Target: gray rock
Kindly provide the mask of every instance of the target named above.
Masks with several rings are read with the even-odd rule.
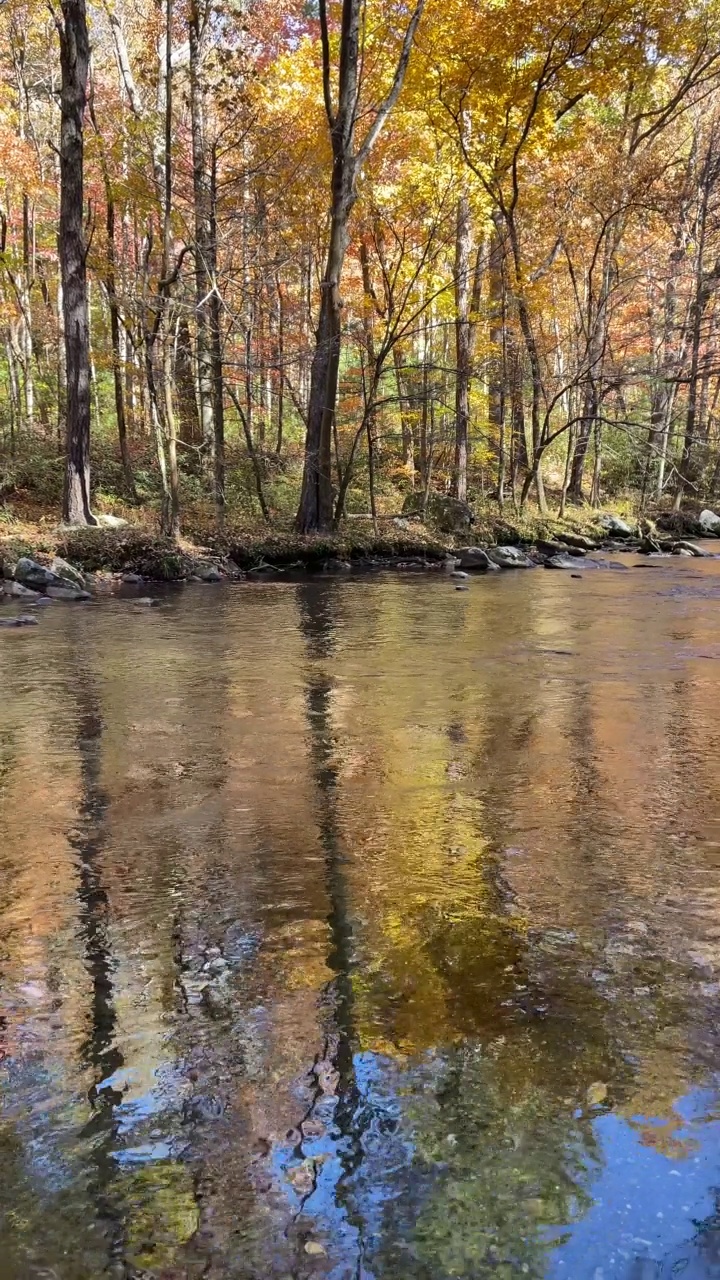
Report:
[[[607,514],[600,517],[600,523],[604,529],[614,537],[623,539],[633,536],[633,530],[627,523],[617,516],[611,514]]]
[[[499,567],[504,569],[521,568],[535,568],[535,562],[524,552],[520,548],[512,546],[500,546],[489,549],[487,553],[491,561]]]
[[[229,1016],[232,1010],[231,1002],[228,993],[211,984],[207,984],[201,990],[201,1003],[211,1017],[219,1019]]]
[[[142,597],[134,600],[133,603],[140,606],[151,607],[155,607],[160,605],[160,600],[152,597]]]
[[[672,550],[673,554],[684,554],[698,558],[706,558],[712,554],[702,550],[690,542],[684,540],[680,540],[673,545]]]
[[[401,572],[420,571],[424,570],[426,568],[426,564],[422,561],[418,560],[409,560],[407,561],[399,561],[395,566],[396,570]]]
[[[704,509],[700,514],[698,521],[702,533],[713,536],[720,536],[720,517],[709,509]]]
[[[60,557],[55,557],[50,567],[52,572],[64,581],[70,584],[73,584],[82,590],[86,587],[85,577],[81,571]]]
[[[123,528],[128,526],[128,521],[119,517],[109,514],[97,514],[95,518],[98,526],[102,528],[117,529]]]
[[[494,572],[500,567],[490,559],[487,551],[481,547],[469,546],[468,547],[458,548],[455,563],[463,570],[485,572],[489,571]]]
[[[21,557],[18,561],[15,568],[15,580],[27,586],[44,588],[50,585],[63,586],[63,580],[61,576],[48,568],[27,557]]]
[[[68,584],[47,586],[46,591],[47,596],[51,599],[63,601],[86,601],[92,598],[89,592]]]
[[[556,536],[557,541],[566,545],[584,550],[592,550],[597,548],[597,541],[584,535],[569,533],[557,533]]]
[[[453,579],[468,579],[470,575],[466,572],[461,570],[453,570],[450,575]]]
[[[133,572],[127,572],[122,575],[121,580],[124,584],[133,585],[141,584],[144,580],[142,576]]]
[[[474,514],[468,504],[458,499],[438,493],[430,493],[427,500],[426,517],[438,526],[440,530],[447,533],[458,533],[466,531],[471,528],[475,521]],[[403,505],[403,516],[422,514],[422,495],[414,493],[408,495]]]
[[[458,584],[455,588],[456,591],[469,591],[469,587],[466,585],[462,584]]]
[[[566,553],[559,553],[551,556],[545,560],[545,567],[550,569],[575,571],[578,567],[576,560]]]
[[[577,572],[580,567],[578,559],[568,554],[562,553],[551,557],[545,561],[545,567],[557,570],[569,570]],[[582,569],[595,569],[600,567],[598,561],[590,559],[584,559],[582,562]]]
[[[200,581],[207,583],[221,583],[225,577],[217,567],[211,565],[209,566],[202,566],[197,569],[197,576]]]
[[[28,615],[21,615],[11,618],[0,618],[0,627],[7,628],[18,628],[28,626],[33,626],[38,625],[38,618]]]
[[[18,582],[12,581],[3,581],[0,585],[3,594],[9,597],[23,599],[27,601],[35,601],[39,599],[41,593]]]

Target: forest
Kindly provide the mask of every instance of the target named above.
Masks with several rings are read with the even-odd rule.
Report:
[[[711,0],[685,10],[650,0],[415,0],[92,0],[6,0],[0,12],[0,502],[28,498],[74,524],[93,524],[93,508],[148,511],[163,534],[178,537],[187,511],[205,510],[210,520],[292,524],[300,534],[333,529],[348,515],[427,514],[432,494],[543,511],[630,495],[638,508],[712,502],[720,493],[720,13]]]

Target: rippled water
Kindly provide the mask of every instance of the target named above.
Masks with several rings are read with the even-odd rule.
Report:
[[[186,588],[150,611],[123,599],[44,610],[39,628],[0,634],[0,1280],[131,1278],[434,1280],[519,1276],[601,1280],[720,1276],[720,561],[671,561],[617,573],[509,573],[475,581],[465,594],[435,576]]]

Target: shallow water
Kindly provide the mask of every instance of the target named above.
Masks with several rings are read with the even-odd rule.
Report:
[[[149,610],[121,600],[46,609],[37,628],[0,634],[0,1280],[156,1277],[166,1280],[286,1280],[321,1275],[343,1280],[434,1280],[521,1276],[597,1280],[720,1277],[720,563],[670,560],[623,572],[516,572],[473,581],[467,593],[434,576],[186,588]]]

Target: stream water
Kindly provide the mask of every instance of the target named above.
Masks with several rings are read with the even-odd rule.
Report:
[[[183,588],[152,610],[122,599],[44,609],[38,628],[0,632],[0,1280],[128,1278],[167,1280],[433,1280],[517,1277],[619,1280],[720,1275],[720,562],[629,558],[626,571],[516,572],[475,579],[466,593],[436,575]]]

